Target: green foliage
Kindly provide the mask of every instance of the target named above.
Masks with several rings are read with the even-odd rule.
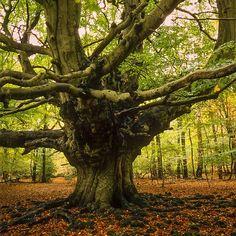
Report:
[[[182,164],[183,158],[179,141],[179,135],[181,132],[185,132],[186,152],[189,174],[192,178],[191,142],[190,144],[189,134],[190,134],[192,140],[193,156],[193,162],[196,171],[198,160],[198,145],[197,128],[199,126],[202,134],[203,160],[203,164],[209,173],[213,166],[214,176],[216,178],[218,166],[222,166],[230,168],[232,157],[232,155],[236,155],[236,149],[230,146],[230,137],[235,134],[236,126],[236,99],[235,94],[230,91],[226,91],[215,101],[211,101],[200,103],[194,106],[191,113],[181,117],[182,122],[182,126],[178,128],[178,124],[175,120],[171,124],[173,130],[169,130],[160,135],[161,139],[164,172],[167,178],[174,173],[175,173],[177,165],[177,160],[180,159]],[[141,154],[134,163],[134,172],[142,176],[142,174],[146,174],[146,176],[150,176],[150,171],[153,164],[151,160],[152,156],[153,145],[152,143],[143,149]],[[212,130],[214,125],[216,134]],[[155,157],[157,158],[157,152],[155,152]],[[189,128],[191,132],[189,133]]]
[[[205,67],[211,69],[213,69],[223,65],[224,64],[229,64],[236,60],[236,43],[232,41],[226,43],[222,45],[212,53]],[[203,80],[194,82],[191,86],[191,87],[192,94],[199,94],[209,92],[216,92],[215,89],[220,90],[224,88],[227,83],[229,83],[229,81],[234,79],[234,75],[230,75],[232,76],[227,76],[219,79],[209,80]]]
[[[222,45],[214,51],[208,61],[207,66],[208,67],[213,67],[219,65],[221,65],[225,63],[229,63],[233,61],[235,61],[236,57],[236,44],[233,40]]]
[[[52,157],[48,151],[46,152],[46,156],[45,160],[46,158],[45,172],[46,182],[49,182],[52,177],[53,177],[56,172],[55,166],[53,158],[53,155]],[[39,181],[41,181],[43,173],[43,164],[42,159],[43,153],[39,151],[38,158],[38,164],[39,162],[38,169],[38,177]]]
[[[26,177],[30,175],[30,164],[29,155],[22,156],[21,154],[22,150],[18,149],[8,149],[0,147],[0,177],[5,170],[9,174],[12,179],[16,178],[20,177],[18,178]]]

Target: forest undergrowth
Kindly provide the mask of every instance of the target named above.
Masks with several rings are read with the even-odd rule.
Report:
[[[46,202],[59,198],[65,198],[73,191],[75,180],[66,180],[63,178],[57,178],[48,184],[20,182],[22,183],[0,183],[0,235],[6,236],[23,235],[48,235],[52,236],[61,235],[78,235],[121,236],[150,235],[186,235],[184,236],[197,235],[204,236],[211,235],[217,236],[223,235],[236,236],[236,181],[202,180],[166,180],[163,187],[162,181],[143,179],[136,179],[136,185],[140,193],[147,203],[145,207],[141,208],[131,204],[128,209],[111,209],[95,211],[89,208],[63,208],[59,206],[55,206],[53,210],[49,208],[36,214],[31,214],[30,219],[25,218],[16,224],[7,224],[14,219],[18,219],[23,215],[33,209],[38,207]]]

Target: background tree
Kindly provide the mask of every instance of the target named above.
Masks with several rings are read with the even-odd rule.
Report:
[[[163,158],[162,153],[161,140],[160,135],[158,135],[154,138],[156,139],[157,150],[157,154],[158,168],[157,166],[158,173],[158,177],[159,179],[163,179],[164,178],[163,167]]]
[[[218,97],[219,93],[223,91],[235,82],[236,63],[231,61],[217,67],[199,70],[186,64],[185,70],[177,70],[172,66],[166,65],[167,74],[159,79],[157,67],[147,78],[145,68],[156,68],[157,57],[151,57],[158,52],[157,48],[150,50],[150,46],[140,50],[142,44],[148,41],[162,45],[157,39],[158,34],[168,33],[171,28],[171,33],[180,32],[181,27],[160,27],[168,16],[173,12],[183,0],[140,1],[134,0],[123,3],[115,1],[109,2],[64,0],[32,1],[28,0],[20,1],[1,1],[3,13],[1,20],[0,45],[1,50],[11,52],[15,61],[20,60],[12,67],[3,69],[0,74],[0,100],[3,104],[1,116],[8,115],[36,107],[48,103],[58,108],[63,124],[62,129],[47,129],[35,131],[20,131],[0,130],[0,145],[7,147],[21,147],[26,149],[25,153],[39,147],[48,148],[53,148],[64,153],[70,164],[76,168],[78,173],[76,187],[69,199],[72,204],[81,205],[94,204],[98,207],[116,206],[120,207],[125,205],[129,202],[137,202],[137,191],[133,183],[132,164],[143,146],[147,145],[153,137],[168,128],[171,121],[181,115],[190,111],[191,105],[197,102]],[[141,88],[143,81],[151,78],[155,83],[146,83],[146,88]],[[180,56],[185,55],[181,50]],[[218,89],[214,89],[217,83]]]

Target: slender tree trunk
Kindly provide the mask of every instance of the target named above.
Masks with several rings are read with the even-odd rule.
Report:
[[[32,182],[33,182],[35,183],[37,179],[37,161],[34,160],[37,158],[38,158],[39,149],[35,149],[34,152],[34,154],[31,158],[31,162],[30,169]]]
[[[37,174],[37,164],[34,160],[33,162],[32,173],[32,182],[36,182]]]
[[[231,138],[230,140],[231,144],[230,147],[231,151],[235,151],[232,153],[231,154],[231,160],[230,173],[229,180],[230,178],[231,180],[234,175],[236,178],[236,138]]]
[[[151,144],[151,150],[152,148],[151,153],[151,177],[152,179],[156,179],[158,178],[157,169],[157,162],[156,158],[157,154],[156,149],[156,140],[154,139]]]
[[[5,180],[5,183],[7,179],[8,181],[10,169],[9,166],[8,161],[7,163],[9,152],[8,154],[8,150],[7,148],[3,148],[3,164],[2,169],[4,182]]]
[[[182,159],[178,158],[177,163],[177,167],[176,171],[177,177],[179,180],[181,177],[181,160]]]
[[[213,139],[215,144],[215,150],[216,152],[220,152],[220,150],[218,150],[219,143],[218,142],[216,128],[214,124],[212,124]],[[218,174],[219,179],[222,179],[223,177],[222,162],[221,164],[220,160],[217,166]]]
[[[194,161],[193,148],[193,144],[191,135],[191,131],[189,127],[189,134],[190,148],[191,157],[192,171],[194,178],[196,177],[195,174],[195,168]]]
[[[226,172],[228,176],[231,172],[229,167],[227,163],[225,164],[226,166]]]
[[[203,144],[202,135],[201,126],[200,117],[198,117],[197,130],[198,146],[198,163],[196,173],[196,177],[198,178],[202,178],[203,170]]]
[[[181,177],[181,169],[182,159],[179,154],[177,161],[177,170],[176,168],[177,179],[180,179]],[[180,117],[178,120],[177,118],[178,126],[178,130],[182,129],[182,121]],[[178,133],[178,141],[177,139],[178,144],[181,148],[182,151],[181,140],[181,135],[182,134]]]
[[[46,150],[44,147],[42,150],[42,176],[41,181],[42,183],[46,183],[47,182],[46,173]]]
[[[215,179],[214,178],[214,165],[212,161],[211,163],[211,180]]]
[[[163,179],[164,178],[163,169],[163,160],[162,151],[161,144],[160,135],[157,135],[155,139],[156,139],[157,149],[158,147],[157,151],[158,159],[158,177],[159,179]]]
[[[182,174],[184,179],[188,178],[187,160],[186,153],[186,142],[185,131],[182,130],[183,126],[182,122],[182,118],[179,118],[178,121],[178,128],[181,129],[178,139],[178,142],[181,147],[181,152],[182,160],[178,160],[177,163],[177,178],[180,178],[181,172],[181,163],[183,166]]]
[[[46,150],[44,147],[42,150],[42,176],[41,181],[42,183],[46,183],[47,182],[46,171],[46,158],[47,158],[46,154]],[[47,120],[47,116],[45,113],[43,120],[44,124],[43,126],[44,130],[48,129]]]
[[[183,179],[187,179],[188,177],[188,170],[187,163],[186,148],[186,142],[185,137],[186,139],[185,133],[183,130],[181,133],[181,145],[182,149],[183,163]]]

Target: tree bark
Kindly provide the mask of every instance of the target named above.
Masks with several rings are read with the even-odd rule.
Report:
[[[194,159],[193,148],[193,144],[191,135],[191,131],[189,127],[189,135],[190,149],[191,153],[190,151],[191,155],[192,172],[195,179],[196,176],[195,175],[195,170]]]
[[[155,137],[151,144],[151,150],[152,148],[151,153],[151,179],[154,180],[152,179],[157,179],[158,176],[157,171],[157,159],[156,161],[157,153],[156,151],[157,145]]]
[[[37,174],[37,164],[34,160],[33,162],[32,173],[32,182],[36,182]]]
[[[216,128],[214,124],[212,124],[213,139],[215,144],[215,152],[220,152],[218,153],[222,152],[218,149],[219,144],[218,142]],[[222,163],[220,163],[222,162],[218,163],[217,167],[218,175],[219,179],[222,179],[223,177]]]
[[[28,147],[27,143],[28,144],[35,141],[36,140],[41,141],[42,145],[41,146],[49,147],[57,149],[53,144],[53,140],[54,141],[63,137],[64,133],[62,130],[50,130],[30,131],[11,131],[3,129],[1,129],[0,132],[0,145],[4,147],[10,147],[14,148],[19,147]],[[33,143],[36,145],[37,147],[37,143]],[[49,142],[44,142],[44,141],[48,141]],[[52,140],[52,143],[48,143],[51,142]],[[58,147],[60,150],[59,146]]]
[[[181,160],[182,159],[178,158],[177,163],[177,167],[176,171],[177,179],[180,179],[181,177]]]
[[[111,153],[111,156],[106,157],[104,161],[98,165],[91,165],[88,163],[81,163],[76,165],[77,171],[77,182],[76,187],[74,191],[69,198],[71,203],[74,205],[85,206],[92,206],[96,208],[104,208],[112,206],[115,207],[125,207],[130,202],[134,203],[139,204],[138,199],[139,201],[136,188],[133,182],[132,165],[134,158],[131,154],[123,155],[113,159],[114,154]]]
[[[196,177],[198,178],[202,178],[203,170],[203,145],[202,134],[201,127],[200,116],[198,116],[197,130],[198,146],[198,163],[196,173]]]
[[[225,19],[228,18],[235,18],[236,14],[236,1],[228,0],[216,0],[217,4],[219,16],[219,18],[223,18],[225,20],[220,20],[219,22],[218,33],[218,37],[217,42],[215,46],[215,48],[217,48],[221,45],[228,42],[232,41],[236,42],[236,30],[235,32],[236,25],[236,21],[233,19]]]
[[[163,179],[164,178],[163,171],[163,163],[162,158],[163,160],[162,152],[161,143],[160,136],[159,133],[156,137],[156,141],[158,150],[157,154],[158,156],[158,177],[159,179]]]
[[[177,167],[176,172],[178,180],[179,179],[181,178],[181,168],[183,156],[182,155],[184,153],[182,153],[178,156],[177,163]],[[177,139],[178,144],[181,148],[181,153],[182,151],[182,133],[181,131],[178,135],[178,141]],[[182,120],[180,117],[178,120],[177,118],[178,126],[178,127],[179,132],[182,128]],[[180,157],[182,156],[182,158]]]
[[[181,146],[182,150],[183,162],[183,179],[187,179],[188,177],[188,170],[187,163],[186,148],[186,143],[185,136],[186,138],[185,131],[182,131],[181,134]]]
[[[231,143],[230,148],[231,151],[235,151],[232,153],[231,154],[231,159],[230,174],[229,179],[232,179],[233,176],[236,177],[236,140],[235,136],[233,139],[231,136],[230,143]]]
[[[42,176],[41,181],[42,183],[46,183],[47,182],[46,173],[46,150],[47,149],[43,148],[42,153]]]

